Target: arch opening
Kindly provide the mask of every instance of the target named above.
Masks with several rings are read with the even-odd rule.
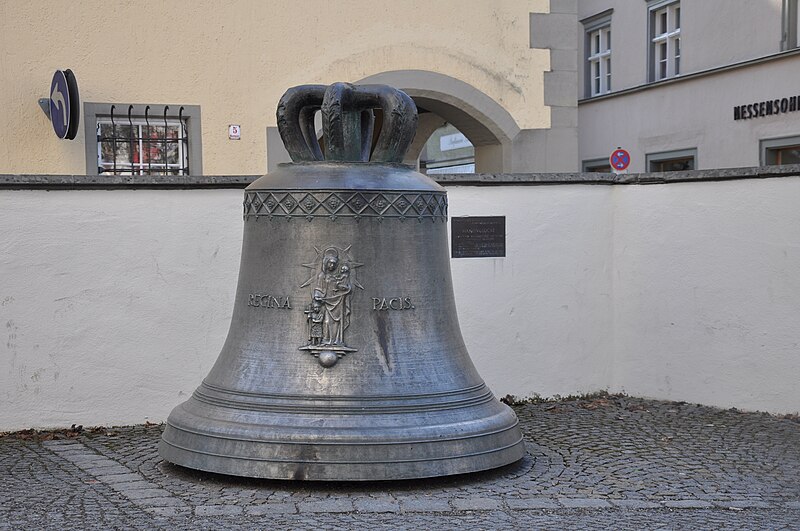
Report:
[[[510,169],[512,144],[520,129],[513,117],[496,101],[478,89],[460,80],[440,73],[418,70],[397,70],[372,75],[354,82],[360,84],[384,84],[401,89],[415,101],[419,111],[419,119],[417,133],[404,161],[409,164],[420,164],[420,155],[425,155],[426,143],[436,131],[449,124],[458,131],[452,132],[439,131],[443,134],[462,134],[474,150],[474,172],[502,172]],[[271,136],[268,128],[268,167],[272,168],[280,162],[288,161],[288,154],[279,148],[279,138],[274,130]],[[376,116],[375,131],[379,131],[379,117]],[[321,123],[317,123],[317,130],[321,136]]]
[[[501,172],[507,168],[511,145],[520,130],[513,117],[497,102],[471,85],[452,77],[433,72],[416,70],[401,70],[381,73],[361,79],[358,83],[377,83],[390,85],[405,91],[415,102],[420,112],[418,131],[406,159],[407,163],[417,163],[430,137],[440,128],[449,123],[471,143],[474,149],[474,172]]]

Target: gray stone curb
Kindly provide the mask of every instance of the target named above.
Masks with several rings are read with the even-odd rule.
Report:
[[[775,178],[800,176],[800,165],[785,165],[712,169],[671,172],[615,174],[611,173],[486,173],[464,174],[437,174],[431,177],[441,185],[487,186],[508,185],[557,185],[573,184],[596,185],[637,185]],[[124,176],[0,174],[0,189],[18,190],[31,189],[57,190],[108,189],[218,189],[224,188],[243,189],[261,175],[168,176]]]
[[[700,509],[709,508],[714,506],[711,502],[702,500],[676,500],[674,501],[667,501],[663,502],[664,506],[669,508],[690,509]]]
[[[662,508],[661,504],[653,502],[642,500],[610,500],[611,504],[616,507],[626,509],[653,509]]]
[[[611,507],[611,505],[608,501],[600,499],[566,498],[560,498],[559,501],[562,506],[569,509],[582,508],[589,508],[594,509]]]
[[[235,505],[203,505],[195,507],[195,514],[198,516],[235,516],[243,513],[243,507]]]
[[[448,512],[453,510],[447,499],[422,496],[417,497],[411,497],[400,499],[401,507],[404,512]]]
[[[450,501],[454,509],[462,511],[489,511],[501,508],[502,502],[499,500],[483,497],[472,497],[468,498],[455,498]]]
[[[557,500],[546,498],[511,498],[506,500],[508,507],[513,510],[547,509],[559,509],[560,506]]]
[[[355,507],[350,499],[324,499],[312,501],[305,501],[297,504],[298,508],[301,513],[344,513],[354,511]]]

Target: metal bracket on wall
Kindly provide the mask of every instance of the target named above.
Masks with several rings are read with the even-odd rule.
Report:
[[[38,104],[49,120],[50,120],[50,99],[48,98],[39,98],[38,100]]]

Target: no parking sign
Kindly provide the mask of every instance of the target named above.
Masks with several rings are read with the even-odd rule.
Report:
[[[616,172],[620,172],[624,171],[629,167],[631,160],[630,154],[624,149],[618,147],[617,149],[613,151],[609,159],[612,170]]]

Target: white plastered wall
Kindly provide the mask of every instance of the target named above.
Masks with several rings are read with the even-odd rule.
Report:
[[[634,186],[615,189],[614,240],[615,345],[612,364],[614,373],[611,389],[641,395],[753,410],[792,412],[800,411],[800,221],[800,177],[777,179],[672,184],[664,186]]]
[[[472,258],[451,260],[455,294],[462,333],[471,355],[480,373],[497,395],[513,394],[520,397],[561,395],[592,392],[606,387],[610,377],[609,355],[612,345],[613,318],[610,261],[612,233],[611,187],[572,185],[545,187],[448,187],[451,216],[506,216],[507,249],[505,258]]]
[[[496,394],[524,396],[581,393],[605,389],[643,396],[780,412],[800,411],[800,397],[795,383],[800,370],[800,250],[800,177],[776,179],[646,186],[571,186],[449,187],[451,215],[505,215],[507,219],[507,258],[452,260],[454,287],[463,335],[477,368]],[[242,227],[240,190],[0,191],[0,326],[0,430],[77,424],[122,424],[164,420],[173,406],[186,399],[211,368],[227,333],[238,269]]]

